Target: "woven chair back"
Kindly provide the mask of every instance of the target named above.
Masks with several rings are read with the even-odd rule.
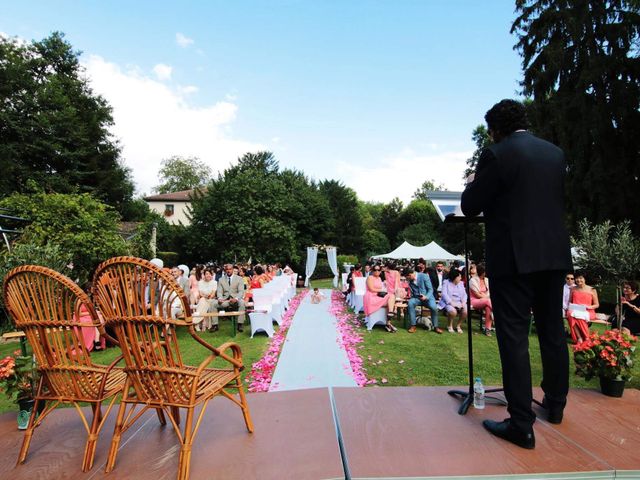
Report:
[[[82,327],[98,327],[100,323],[91,300],[73,281],[58,272],[42,266],[26,265],[11,270],[4,279],[4,302],[16,328],[23,331],[33,351],[39,372],[43,377],[50,395],[67,399],[76,398],[80,401],[97,399],[102,393],[100,386],[103,376],[104,369],[94,368],[89,353],[84,344],[81,331]]]
[[[185,367],[180,351],[175,327],[187,325],[191,316],[189,302],[182,289],[171,275],[146,260],[133,257],[114,257],[98,266],[93,279],[94,299],[104,318],[107,329],[112,329],[120,345],[125,363],[125,369],[138,401],[143,401],[152,404],[183,404],[189,401],[196,370]],[[177,319],[177,315],[188,320]]]

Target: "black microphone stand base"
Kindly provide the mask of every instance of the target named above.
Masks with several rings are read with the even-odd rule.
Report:
[[[460,390],[449,390],[447,393],[452,396],[463,400],[458,410],[458,415],[465,415],[470,407],[473,403],[473,391],[469,392]],[[503,388],[486,389],[485,391],[485,401],[492,401],[495,403],[506,406],[508,405],[506,401],[501,398],[497,397],[491,396],[486,395],[488,393],[502,392]]]

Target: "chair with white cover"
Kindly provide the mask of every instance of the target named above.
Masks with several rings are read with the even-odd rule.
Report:
[[[251,327],[251,337],[253,338],[254,334],[259,331],[264,331],[271,338],[275,332],[273,326],[273,322],[271,313],[272,307],[271,298],[271,294],[263,288],[253,289],[253,295],[254,311],[250,312],[249,315]]]
[[[366,277],[355,277],[352,279],[356,290],[352,292],[353,302],[353,308],[355,313],[359,313],[364,310],[364,305],[363,301],[366,290]]]
[[[348,287],[347,281],[348,273],[343,273],[341,274],[342,284],[342,292],[346,292]]]
[[[262,289],[264,293],[269,295],[270,299],[271,309],[271,317],[273,321],[275,321],[280,325],[282,321],[283,315],[283,307],[282,302],[277,284],[272,284],[274,283],[270,282],[265,284]]]
[[[387,321],[387,308],[380,308],[371,314],[365,317],[365,322],[368,330],[371,331],[374,325],[379,324],[386,325]]]

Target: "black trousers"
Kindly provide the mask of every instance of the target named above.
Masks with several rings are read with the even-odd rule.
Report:
[[[491,278],[491,297],[494,315],[496,332],[502,366],[503,385],[511,421],[518,428],[525,431],[530,431],[536,417],[531,407],[532,399],[531,370],[530,364],[528,334],[532,311],[534,316],[541,354],[543,373],[542,388],[550,407],[556,409],[565,408],[568,390],[569,361],[567,344],[562,315],[562,300],[565,271],[545,271],[498,278]]]

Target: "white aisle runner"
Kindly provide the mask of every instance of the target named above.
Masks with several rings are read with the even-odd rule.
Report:
[[[269,391],[281,391],[334,386],[349,387],[357,387],[347,355],[339,342],[339,336],[336,326],[337,319],[329,312],[331,297],[331,290],[321,290],[325,298],[320,304],[311,304],[310,299],[311,295],[307,295],[296,311],[274,373]]]

